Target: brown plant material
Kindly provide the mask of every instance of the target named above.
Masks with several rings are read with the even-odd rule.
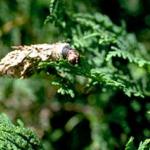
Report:
[[[15,76],[23,78],[28,76],[30,71],[30,73],[32,73],[37,69],[39,62],[50,61],[56,61],[60,59],[66,58],[70,64],[77,64],[79,59],[79,55],[77,51],[73,50],[68,43],[56,43],[54,44],[41,44],[26,46],[17,46],[11,47],[15,50],[6,55],[0,62],[0,75],[6,75]]]

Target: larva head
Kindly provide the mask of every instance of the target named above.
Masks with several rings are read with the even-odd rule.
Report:
[[[62,49],[62,53],[63,57],[65,57],[68,61],[69,63],[73,64],[77,64],[79,61],[79,53],[75,50],[71,48],[69,44],[68,44]]]
[[[69,49],[67,56],[67,60],[72,64],[77,64],[79,61],[79,53],[76,51],[72,49],[70,51]]]

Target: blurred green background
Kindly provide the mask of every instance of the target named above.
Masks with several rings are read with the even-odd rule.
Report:
[[[125,144],[129,138],[131,136],[135,137],[135,145],[137,146],[140,141],[150,137],[150,116],[148,112],[150,109],[150,102],[147,96],[144,100],[139,98],[130,98],[126,96],[120,91],[113,93],[110,89],[110,93],[106,92],[100,93],[96,90],[91,94],[82,93],[76,100],[68,96],[63,96],[57,93],[57,87],[51,86],[48,76],[44,78],[36,75],[29,79],[22,80],[9,78],[0,78],[0,111],[6,113],[14,120],[20,118],[25,122],[26,126],[32,127],[37,132],[43,143],[46,150],[59,150],[63,149],[68,150],[116,150],[123,149]],[[52,43],[58,41],[63,40],[62,36],[52,24],[44,24],[45,19],[49,14],[49,0],[0,0],[0,59],[12,50],[9,48],[14,45],[20,45],[42,43]],[[109,16],[116,25],[121,25],[123,21],[127,29],[127,31],[135,33],[139,41],[143,43],[149,51],[150,49],[150,0],[77,0],[68,0],[71,6],[72,2],[81,12],[91,12],[98,11]],[[84,85],[84,78],[82,81]]]

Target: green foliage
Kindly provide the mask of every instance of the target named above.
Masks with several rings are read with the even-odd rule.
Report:
[[[0,149],[3,150],[7,149],[8,150],[21,150],[19,149],[26,150],[42,150],[42,147],[39,140],[33,131],[30,129],[25,128],[22,122],[18,121],[18,124],[16,125],[13,124],[5,114],[1,114],[0,117]]]
[[[79,75],[87,77],[90,81],[90,83],[88,82],[86,86],[91,83],[98,84],[103,84],[103,86],[109,86],[115,89],[121,89],[129,96],[133,95],[142,97],[146,94],[142,84],[142,80],[143,74],[139,76],[138,81],[132,74],[132,70],[136,70],[138,66],[146,74],[147,78],[149,74],[147,70],[147,66],[149,68],[150,61],[147,60],[149,54],[146,51],[137,41],[133,35],[126,33],[124,27],[119,27],[112,23],[107,16],[102,15],[99,13],[89,14],[91,13],[81,13],[76,11],[72,11],[68,8],[67,10],[67,1],[64,5],[64,1],[54,0],[50,2],[50,16],[47,17],[46,22],[50,21],[52,24],[53,22],[60,32],[63,31],[64,36],[65,40],[70,42],[73,46],[75,48],[80,52],[81,56],[81,62],[78,67],[73,72],[71,67],[69,76],[75,75]],[[62,67],[63,67],[60,63],[60,71]],[[150,91],[149,90],[146,86],[146,90]],[[129,67],[132,65],[132,68]]]
[[[122,51],[115,48],[114,47],[114,51],[109,52],[106,58],[107,62],[108,61],[112,59],[112,57],[117,57],[121,58],[126,59],[131,63],[135,63],[136,64],[140,67],[143,67],[145,65],[149,65],[150,63],[150,62],[143,59],[141,59],[137,57],[135,57],[131,54],[126,51]]]
[[[150,146],[150,139],[146,139],[145,141],[140,143],[138,150],[146,150],[147,149],[148,150]]]
[[[149,150],[150,144],[150,139],[146,139],[144,142],[140,142],[138,149],[135,148],[134,143],[133,144],[134,139],[135,138],[131,137],[126,145],[126,146],[125,150]]]
[[[134,138],[132,136],[127,143],[126,146],[125,150],[132,150],[136,148],[134,146],[133,143]]]

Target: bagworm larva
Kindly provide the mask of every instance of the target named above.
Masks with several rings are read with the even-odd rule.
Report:
[[[26,46],[17,46],[11,47],[15,50],[6,55],[0,62],[0,75],[7,75],[23,77],[27,76],[28,71],[32,72],[33,69],[34,71],[39,62],[46,61],[56,61],[63,58],[67,59],[69,63],[73,64],[77,64],[79,60],[79,54],[76,50],[72,49],[68,43],[57,43],[53,44],[41,44]]]

